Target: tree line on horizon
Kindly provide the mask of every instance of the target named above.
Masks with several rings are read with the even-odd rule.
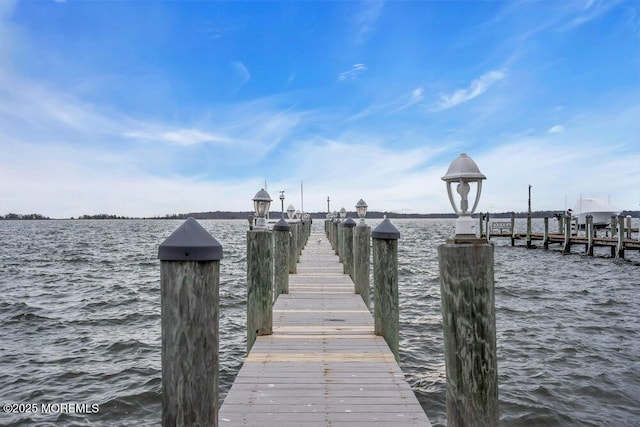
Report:
[[[197,219],[219,219],[223,220],[236,219],[247,219],[254,214],[248,211],[212,211],[210,212],[199,212],[167,214],[163,216],[145,217],[132,217],[107,214],[83,215],[79,216],[76,220],[120,220],[143,219],[153,220],[166,219],[186,219],[190,217]],[[390,219],[419,219],[424,218],[439,219],[456,218],[455,213],[430,213],[426,214],[410,213],[400,213],[384,211],[373,211],[367,213],[367,218],[372,219],[381,219],[385,216]],[[22,214],[10,213],[3,216],[0,214],[0,220],[47,220],[52,219],[47,216],[35,213],[31,214]],[[531,218],[542,218],[547,217],[551,218],[558,214],[564,214],[565,210],[544,210],[542,211],[532,211]],[[489,218],[510,218],[513,212],[489,212]],[[640,211],[628,211],[626,210],[621,212],[621,216],[625,216],[630,215],[635,218],[640,217]],[[326,212],[314,212],[310,214],[312,219],[326,219]],[[282,213],[275,211],[270,211],[270,219],[277,219]],[[527,218],[527,212],[515,212],[515,218]],[[346,213],[348,217],[357,218],[357,215],[353,210]],[[480,213],[477,213],[472,216],[477,219]],[[71,221],[77,218],[71,217]]]

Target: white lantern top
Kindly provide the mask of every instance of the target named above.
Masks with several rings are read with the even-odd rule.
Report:
[[[486,176],[480,172],[478,167],[474,161],[465,153],[461,153],[457,158],[453,160],[448,169],[446,174],[441,179],[444,181],[457,181],[461,180],[470,181],[478,181],[486,178]]]

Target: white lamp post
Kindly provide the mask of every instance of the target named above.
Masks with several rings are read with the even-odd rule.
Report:
[[[456,237],[475,237],[475,231],[474,222],[471,217],[475,211],[478,204],[481,192],[482,180],[486,179],[486,176],[482,174],[474,161],[465,153],[461,153],[460,156],[453,160],[442,180],[446,182],[449,200],[455,212],[458,216],[456,223]],[[468,197],[471,189],[470,184],[476,183],[475,202],[470,210]],[[453,183],[457,184],[456,191],[461,197],[460,207],[455,203],[451,188]]]
[[[300,220],[302,214],[300,210],[296,210],[295,212],[295,216],[297,220]]]
[[[288,217],[289,220],[293,220],[296,211],[294,206],[293,205],[289,205],[287,209],[287,213]]]
[[[364,224],[368,206],[364,200],[360,199],[357,203],[355,207],[358,215],[360,219],[359,224]]]
[[[280,191],[279,200],[280,198],[281,204],[281,218],[284,218],[284,199],[285,201],[284,191]]]
[[[256,213],[257,217],[256,224],[254,228],[256,230],[268,230],[266,216],[269,211],[270,204],[272,200],[267,192],[262,188],[253,198],[254,205],[254,209]]]
[[[340,218],[344,219],[345,218],[346,218],[347,211],[346,210],[343,206],[340,211]]]

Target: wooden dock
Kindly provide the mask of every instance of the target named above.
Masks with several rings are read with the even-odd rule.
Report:
[[[354,284],[343,268],[323,233],[311,233],[296,273],[289,276],[289,294],[279,295],[273,307],[273,335],[258,336],[219,411],[219,426],[409,426],[431,426],[428,419],[383,337],[374,335],[374,319],[360,296],[354,293]]]

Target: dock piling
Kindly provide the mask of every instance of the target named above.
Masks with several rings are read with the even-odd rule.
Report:
[[[494,288],[494,275],[493,246],[482,239],[470,243],[446,243],[438,247],[445,349],[447,417],[447,426],[498,426],[499,419]]]
[[[348,218],[344,221],[343,228],[343,240],[344,238],[343,246],[344,250],[343,263],[343,273],[349,275],[353,281],[354,279],[354,273],[353,271],[354,267],[353,263],[354,257],[354,239],[353,241],[354,227],[356,226],[356,222],[352,218]]]
[[[288,288],[289,280],[289,270],[290,232],[290,226],[282,217],[273,227],[273,237],[274,247],[273,251],[274,257],[274,301],[277,299],[278,295],[289,292]]]
[[[369,276],[370,272],[371,238],[371,227],[361,221],[354,229],[354,258],[353,262],[354,268],[354,277],[355,293],[361,296],[368,309],[370,306],[370,281]]]
[[[247,348],[249,352],[257,336],[272,334],[273,310],[273,253],[272,232],[268,230],[258,230],[247,230]]]
[[[593,215],[586,215],[585,220],[586,222],[585,227],[585,231],[587,234],[587,242],[586,251],[587,255],[592,256],[594,255],[594,238]]]
[[[563,254],[569,254],[571,250],[571,219],[569,215],[566,215],[564,221],[564,235]]]
[[[617,233],[618,240],[616,250],[616,254],[618,258],[624,258],[625,254],[625,246],[624,235],[625,237],[624,228],[624,217],[620,216],[618,219],[618,235]]]
[[[162,426],[203,425],[218,426],[219,333],[219,287],[220,261],[223,255],[221,244],[193,218],[189,218],[159,246],[158,254],[161,270],[162,386]]]
[[[374,334],[383,336],[395,358],[399,362],[399,307],[398,284],[398,240],[401,234],[386,217],[372,232],[373,246],[373,259],[374,305]]]

